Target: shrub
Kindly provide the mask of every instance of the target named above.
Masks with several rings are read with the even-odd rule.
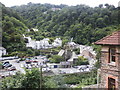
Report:
[[[53,55],[50,59],[50,62],[53,63],[61,63],[59,62],[64,61],[64,58],[61,56],[57,55]]]
[[[76,54],[80,54],[80,48],[77,48],[72,51],[75,51]]]
[[[77,65],[75,66],[80,65],[88,65],[89,63],[87,59],[82,56],[81,56],[77,58],[79,59],[74,63],[74,66]]]

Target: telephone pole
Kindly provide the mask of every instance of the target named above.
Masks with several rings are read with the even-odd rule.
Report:
[[[43,90],[41,89],[42,87],[42,65],[40,65],[40,90]]]

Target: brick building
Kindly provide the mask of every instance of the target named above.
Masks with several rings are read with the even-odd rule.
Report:
[[[120,89],[120,31],[119,31],[112,33],[112,34],[105,37],[100,40],[99,40],[96,42],[94,43],[98,45],[102,45],[101,54],[101,61],[100,76],[101,80],[100,81],[99,87],[102,88],[108,88],[108,90],[111,90]]]

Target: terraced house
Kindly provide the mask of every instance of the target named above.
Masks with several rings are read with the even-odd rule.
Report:
[[[99,88],[108,88],[108,90],[113,90],[120,89],[120,31],[119,31],[112,33],[112,34],[105,37],[100,40],[99,39],[96,43],[95,41],[95,44],[100,45],[102,45],[101,54],[101,61],[100,76],[101,80],[100,81]]]

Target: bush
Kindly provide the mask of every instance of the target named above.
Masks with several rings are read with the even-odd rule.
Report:
[[[9,54],[8,55],[4,55],[1,57],[10,57],[12,55]]]
[[[87,59],[82,56],[81,56],[77,58],[79,59],[74,63],[74,66],[81,65],[88,65],[89,63]]]
[[[21,58],[20,61],[24,61],[25,59],[26,58]]]
[[[82,86],[96,84],[97,82],[97,72],[96,71],[91,71],[91,72],[76,74],[70,74],[62,76],[64,77],[64,82],[65,80],[66,84],[79,84],[78,88],[79,87],[81,87]]]
[[[57,55],[53,55],[50,59],[50,62],[53,63],[61,63],[59,62],[64,61],[64,58],[61,56]]]
[[[80,48],[77,48],[72,51],[75,51],[76,54],[80,54]]]
[[[46,57],[49,58],[51,57],[51,54],[47,54]]]

